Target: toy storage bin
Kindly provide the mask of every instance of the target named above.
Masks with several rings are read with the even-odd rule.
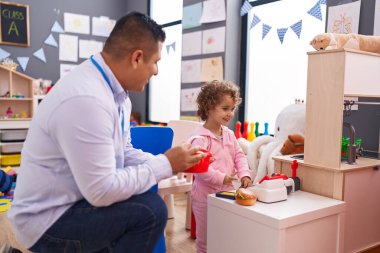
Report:
[[[23,141],[26,139],[27,133],[27,129],[16,129],[18,130],[12,129],[4,129],[0,131],[0,141],[10,142],[11,141]]]
[[[0,143],[0,153],[2,154],[19,153],[21,152],[23,146],[23,142],[10,142],[6,143]]]
[[[11,155],[1,155],[1,166],[16,166],[20,165],[21,159],[21,154],[13,154]]]

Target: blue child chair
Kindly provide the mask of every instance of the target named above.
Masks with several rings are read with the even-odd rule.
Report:
[[[173,131],[170,127],[158,126],[139,126],[130,128],[131,140],[133,147],[155,155],[163,153],[170,149],[172,145],[173,135]],[[166,247],[164,235],[162,235],[155,248],[154,253],[162,253],[166,252]],[[151,192],[157,192],[158,188],[157,184],[150,189]]]

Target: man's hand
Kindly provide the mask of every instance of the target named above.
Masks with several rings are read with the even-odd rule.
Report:
[[[167,156],[167,157],[171,165],[174,174],[185,170],[198,163],[204,158],[208,155],[205,153],[200,151],[200,147],[191,147],[191,144],[186,143],[188,144],[183,144],[179,146],[176,146],[170,149],[163,154]]]

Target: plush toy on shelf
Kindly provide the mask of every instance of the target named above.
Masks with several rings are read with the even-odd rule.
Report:
[[[305,120],[305,103],[298,103],[296,104],[292,104],[284,108],[279,114],[276,119],[274,136],[267,135],[263,135],[255,138],[251,143],[246,140],[238,140],[240,146],[246,151],[248,162],[253,174],[254,184],[261,180],[264,176],[274,174],[274,161],[272,157],[277,155],[281,155],[280,151],[283,147],[285,142],[288,142],[289,135],[294,136],[304,136]],[[291,145],[290,141],[287,145]],[[298,139],[297,140],[297,146],[298,144]]]
[[[322,50],[337,49],[345,48],[348,49],[352,49],[370,52],[380,54],[380,36],[375,36],[355,34],[352,33],[348,34],[326,33],[323,33],[315,36],[310,43],[311,46],[318,51]]]
[[[304,136],[300,134],[290,134],[292,135],[288,135],[288,137],[285,141],[280,151],[281,154],[284,155],[296,154],[300,154],[304,153]]]

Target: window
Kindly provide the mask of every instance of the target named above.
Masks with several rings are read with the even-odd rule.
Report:
[[[264,123],[269,122],[269,132],[273,134],[274,130],[276,117],[283,108],[292,103],[297,99],[305,100],[306,96],[307,80],[307,52],[315,50],[308,44],[316,34],[324,32],[325,26],[325,18],[326,8],[325,4],[320,4],[320,0],[284,0],[280,1],[274,1],[253,7],[248,13],[247,36],[246,87],[245,106],[245,113],[244,118],[250,122],[260,122],[259,133],[264,132]],[[323,22],[307,12],[318,4],[320,5]],[[300,21],[302,21],[302,26],[300,39],[290,27]],[[280,41],[277,29],[288,28],[283,38],[283,42]],[[250,28],[255,14],[260,20],[254,27]],[[263,39],[265,31],[264,27],[268,28],[272,27]],[[258,0],[255,4],[260,4]]]
[[[158,75],[151,78],[148,91],[149,97],[148,101],[149,105],[148,116],[149,121],[159,122],[163,122],[167,123],[170,120],[180,119],[180,100],[181,78],[181,60],[182,38],[182,24],[181,24],[183,4],[181,0],[150,0],[150,15],[155,21],[163,26],[166,34],[166,39],[161,52],[161,59],[158,63]]]

